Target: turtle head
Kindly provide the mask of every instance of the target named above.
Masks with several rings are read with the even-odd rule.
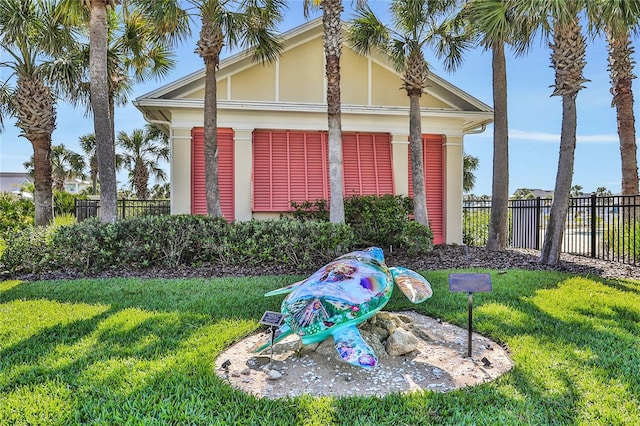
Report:
[[[382,249],[378,247],[370,247],[366,249],[365,248],[364,252],[367,253],[374,259],[381,263],[384,263],[384,253]]]

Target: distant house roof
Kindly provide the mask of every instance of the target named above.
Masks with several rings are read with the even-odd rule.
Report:
[[[28,173],[22,172],[0,172],[0,192],[10,192],[18,190],[22,184],[34,182],[32,178]]]

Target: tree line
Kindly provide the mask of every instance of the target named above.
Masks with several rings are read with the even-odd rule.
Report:
[[[125,101],[128,87],[153,75],[161,75],[173,65],[173,48],[188,35],[195,20],[200,24],[196,53],[203,59],[205,70],[204,119],[206,200],[208,215],[221,216],[217,156],[217,108],[216,75],[222,49],[248,48],[256,61],[273,61],[283,48],[276,27],[283,19],[287,4],[284,0],[4,0],[0,6],[0,45],[11,59],[1,65],[11,68],[16,77],[16,86],[2,85],[2,113],[15,116],[18,126],[33,145],[37,225],[51,221],[51,134],[55,126],[55,100],[60,95],[87,106],[93,115],[103,221],[116,221],[114,104]],[[376,47],[390,57],[400,75],[410,104],[409,126],[415,221],[428,225],[422,154],[420,98],[428,82],[430,65],[425,59],[425,49],[432,49],[448,71],[457,69],[469,48],[482,48],[492,53],[494,124],[492,211],[487,250],[506,249],[508,185],[508,105],[505,48],[524,56],[536,38],[548,41],[555,78],[551,94],[562,99],[562,120],[560,151],[554,197],[541,262],[557,264],[572,181],[577,121],[576,96],[588,81],[584,76],[586,37],[581,24],[585,22],[590,36],[607,38],[612,104],[616,106],[622,163],[622,194],[639,193],[632,91],[633,68],[631,34],[637,30],[640,17],[640,2],[567,0],[390,0],[390,26],[376,16],[365,0],[356,0],[356,16],[347,23],[347,43],[363,54]],[[344,222],[340,102],[340,67],[343,1],[339,0],[304,0],[305,16],[312,7],[322,9],[324,55],[326,66],[330,188],[330,221]]]

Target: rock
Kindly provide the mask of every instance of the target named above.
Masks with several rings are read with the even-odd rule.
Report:
[[[385,348],[379,336],[370,331],[366,330],[360,330],[361,335],[367,344],[371,347],[378,358],[385,358],[388,356]],[[337,353],[337,351],[333,350]]]
[[[278,372],[280,371],[274,370],[272,369],[267,372],[267,379],[272,380],[277,380],[281,378],[282,378],[282,373]]]
[[[332,359],[337,362],[341,362],[342,360],[339,355],[335,348],[335,345],[333,337],[329,337],[318,344],[315,349],[317,353]]]
[[[393,334],[391,334],[387,341],[387,345],[386,350],[389,356],[398,356],[406,354],[413,351],[418,347],[419,341],[412,333],[402,328],[397,328]]]

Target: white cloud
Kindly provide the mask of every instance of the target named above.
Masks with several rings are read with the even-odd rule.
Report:
[[[543,142],[560,143],[560,134],[547,133],[541,132],[524,131],[516,129],[510,129],[509,134],[509,138],[515,140],[520,140],[534,142]],[[577,134],[577,143],[613,143],[617,144],[619,142],[619,138],[617,134],[606,134],[584,135]]]

